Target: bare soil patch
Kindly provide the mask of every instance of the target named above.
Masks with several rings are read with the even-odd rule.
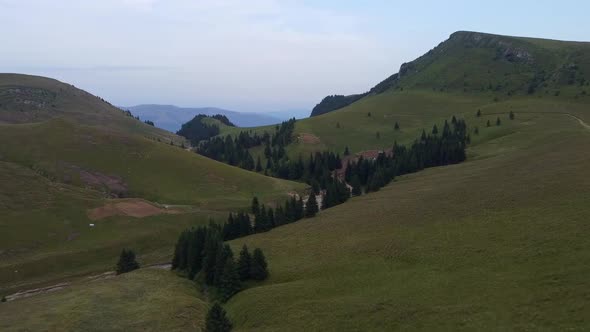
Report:
[[[129,216],[137,218],[142,218],[154,215],[169,213],[179,213],[179,211],[171,209],[161,208],[141,199],[127,199],[106,204],[104,206],[88,210],[87,213],[88,217],[92,220],[98,220],[113,216]]]
[[[318,144],[321,142],[320,138],[312,134],[308,133],[302,133],[298,138],[299,141],[305,144]]]

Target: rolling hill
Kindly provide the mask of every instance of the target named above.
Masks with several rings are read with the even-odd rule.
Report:
[[[392,75],[372,88],[366,93],[348,96],[328,96],[317,105],[311,113],[312,117],[327,113],[347,106],[364,97],[378,95],[389,90],[418,89],[491,95],[501,99],[515,95],[565,95],[580,97],[590,93],[590,57],[588,53],[590,43],[560,41],[495,35],[476,32],[459,31],[454,33],[446,40],[416,60],[401,65],[399,72]]]
[[[381,83],[378,89],[339,109],[295,123],[296,142],[286,147],[290,156],[328,150],[342,152],[346,146],[354,153],[391,147],[394,141],[406,144],[453,116],[465,119],[471,136],[467,161],[453,166],[437,167],[401,177],[382,189],[320,212],[318,216],[229,242],[235,253],[244,245],[263,248],[269,262],[270,278],[235,295],[225,306],[237,331],[338,331],[587,330],[590,325],[586,306],[590,293],[590,226],[590,181],[588,177],[590,138],[590,98],[585,94],[590,44],[459,32],[422,57],[402,67],[400,73]],[[0,150],[13,161],[0,163],[6,178],[34,184],[30,192],[0,196],[11,205],[36,207],[30,211],[43,211],[45,203],[62,214],[50,222],[65,230],[102,195],[66,181],[48,180],[61,175],[57,156],[38,169],[27,165],[58,145],[72,152],[81,150],[56,138],[47,141],[11,128],[24,126],[43,136],[43,126],[66,126],[60,132],[75,135],[71,122],[56,119],[39,124],[10,125],[6,138],[24,142],[23,149]],[[111,246],[103,250],[119,250],[125,234],[146,231],[135,243],[149,252],[141,262],[153,262],[167,255],[164,237],[149,230],[167,224],[169,233],[177,230],[170,223],[200,224],[226,206],[240,206],[249,196],[238,190],[228,204],[227,192],[203,193],[193,201],[185,200],[190,191],[174,180],[181,171],[157,182],[170,183],[167,190],[156,191],[141,181],[153,175],[135,166],[136,177],[129,177],[130,191],[154,201],[171,201],[203,207],[189,214],[151,216],[139,224],[119,216],[104,221],[108,228],[92,238],[97,242],[108,238]],[[31,329],[42,319],[59,328],[53,317],[72,307],[72,295],[91,302],[97,291],[113,303],[127,303],[128,297],[112,297],[109,284],[96,284],[86,290],[80,287],[6,303],[2,318]],[[58,246],[63,254],[47,260],[72,265],[94,254],[95,243],[86,244],[87,252],[74,239],[72,244],[14,245],[15,261],[31,250],[30,269],[39,271],[29,279],[64,274],[32,259],[43,259]],[[106,174],[121,172],[134,161],[104,165],[85,155],[70,162],[83,168],[96,164]],[[235,174],[242,188],[263,184],[268,178],[228,167],[226,171],[248,175],[249,180]],[[110,282],[123,284],[128,280],[154,277],[147,268]],[[161,153],[175,154],[181,149],[141,137]],[[275,179],[275,191],[266,194],[268,200],[296,185]],[[30,222],[20,232],[30,229],[49,239],[49,230]],[[191,283],[174,290],[181,298],[194,290]],[[14,283],[12,266],[5,264],[4,279]],[[143,316],[135,329],[158,329],[141,323],[155,318]],[[194,320],[202,319],[202,308],[195,298]],[[166,311],[183,310],[184,304],[167,304]],[[224,126],[221,134],[235,134],[240,129]],[[150,292],[153,283],[146,279],[145,286],[136,292]],[[105,316],[91,319],[110,323],[111,311]],[[29,322],[25,309],[37,309]],[[75,136],[75,144],[86,144],[83,137]],[[74,209],[67,204],[74,198],[79,201]],[[99,161],[108,155],[97,148]],[[73,245],[80,255],[65,252]],[[149,151],[140,150],[142,157],[155,155]],[[131,143],[127,155],[139,149]],[[207,171],[226,167],[218,163]],[[259,127],[251,130],[261,132],[271,127]],[[11,193],[22,184],[13,182]],[[9,236],[1,241],[18,241]],[[28,220],[15,214],[14,220]],[[153,306],[165,305],[158,299]],[[50,213],[39,212],[45,219]],[[531,82],[538,82],[532,92]]]
[[[320,213],[317,217],[232,242],[235,251],[245,244],[268,251],[272,277],[263,286],[247,290],[233,298],[227,307],[239,331],[357,330],[586,330],[589,324],[584,306],[587,296],[590,256],[587,225],[590,190],[586,169],[590,166],[589,155],[581,152],[590,149],[590,101],[587,82],[590,44],[459,32],[424,56],[404,66],[401,74],[385,82],[383,91],[371,93],[341,109],[296,122],[295,133],[300,140],[287,148],[291,156],[326,150],[342,152],[347,145],[353,153],[390,148],[394,141],[406,144],[453,116],[465,119],[470,128],[471,142],[465,164],[435,168],[400,178],[377,193],[365,195]],[[530,88],[538,72],[545,72],[533,92]],[[225,128],[227,134],[237,129]]]
[[[259,113],[248,113],[231,111],[219,108],[212,107],[198,108],[187,108],[170,105],[155,105],[140,105],[128,107],[122,107],[123,109],[128,110],[134,115],[138,116],[143,120],[149,120],[154,122],[157,127],[173,132],[178,131],[183,124],[200,114],[212,116],[218,114],[225,115],[234,123],[240,127],[253,127],[273,124],[281,122],[281,118],[277,116],[271,116]]]
[[[289,192],[303,190],[305,185],[266,177],[213,161],[181,148],[184,138],[140,122],[98,98],[71,86],[51,79],[3,73],[0,77],[1,109],[0,144],[0,227],[0,293],[5,294],[16,290],[44,284],[78,275],[110,269],[120,250],[127,245],[138,249],[147,263],[169,260],[171,247],[180,231],[192,225],[209,222],[209,218],[225,219],[228,212],[248,207],[253,195],[267,201],[284,200]]]

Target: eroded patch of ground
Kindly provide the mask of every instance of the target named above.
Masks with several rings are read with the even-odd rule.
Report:
[[[312,134],[308,133],[303,133],[298,136],[298,141],[303,143],[306,144],[318,144],[321,142],[320,138]]]
[[[141,199],[126,199],[124,200],[115,200],[101,207],[88,210],[87,213],[88,217],[92,220],[98,220],[113,216],[128,216],[138,218],[142,218],[154,215],[169,213],[181,213],[177,210],[164,207],[163,208]]]

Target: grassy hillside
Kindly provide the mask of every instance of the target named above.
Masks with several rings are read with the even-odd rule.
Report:
[[[479,94],[495,99],[508,98],[515,95],[556,96],[564,96],[579,98],[590,94],[590,43],[580,42],[572,42],[505,36],[465,31],[460,31],[453,34],[445,41],[414,61],[402,64],[398,73],[392,75],[364,94],[345,97],[340,96],[336,103],[333,98],[327,97],[315,107],[312,116],[317,116],[345,107],[357,101],[359,96],[365,97],[377,95],[391,90],[402,91],[406,89],[418,89],[431,91]]]
[[[193,283],[185,279],[179,278],[169,271],[153,269],[142,269],[140,270],[105,280],[86,281],[61,290],[1,304],[0,317],[0,330],[5,331],[174,331],[200,331],[207,311],[207,304],[201,299],[198,291]]]
[[[166,131],[148,125],[129,116],[102,99],[87,92],[70,85],[50,78],[17,74],[6,74],[0,73],[0,123],[6,123],[10,124],[40,122],[56,118],[68,119],[76,123],[98,127],[103,130],[116,131],[137,134],[154,139],[159,139],[166,142],[174,141],[178,146],[184,139]]]
[[[590,155],[581,152],[590,149],[590,130],[570,115],[547,113],[523,113],[524,108],[532,107],[541,112],[567,112],[589,118],[587,107],[564,104],[536,104],[524,101],[505,105],[522,110],[510,125],[481,129],[482,134],[469,150],[470,161],[459,165],[432,169],[401,178],[379,192],[354,199],[350,202],[322,212],[315,218],[275,229],[268,233],[253,236],[233,242],[235,250],[243,244],[261,247],[268,256],[272,276],[265,285],[238,294],[229,304],[230,313],[240,331],[303,330],[319,331],[394,330],[586,330],[590,325],[585,304],[589,295],[590,229],[586,221],[590,213],[590,183],[586,173],[590,163]]]
[[[228,212],[246,208],[255,195],[268,202],[285,200],[289,192],[303,190],[305,185],[266,177],[213,161],[178,147],[181,138],[139,122],[91,95],[53,80],[26,76],[0,75],[3,83],[14,77],[12,85],[23,91],[25,84],[50,91],[57,85],[56,111],[44,109],[22,111],[44,115],[37,119],[23,118],[15,123],[0,123],[0,180],[0,289],[0,295],[77,276],[111,269],[122,247],[134,247],[145,263],[168,261],[179,232],[190,226],[208,222],[211,217],[223,222]],[[134,200],[128,202],[135,210],[148,208],[162,213],[141,218],[120,214],[97,220],[89,217],[91,211],[128,197],[143,199],[138,207]],[[21,113],[16,106],[25,99],[7,99],[5,94],[0,114]],[[176,140],[176,146],[171,146],[166,137]]]

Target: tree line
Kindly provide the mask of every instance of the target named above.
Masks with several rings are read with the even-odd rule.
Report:
[[[210,138],[219,135],[220,129],[218,125],[214,124],[208,124],[203,122],[202,120],[207,118],[211,118],[216,119],[222,123],[232,127],[235,126],[225,115],[216,114],[218,115],[209,116],[204,114],[199,114],[189,121],[183,124],[180,130],[176,134],[184,137],[190,141],[193,145],[197,145],[200,141],[209,139]]]
[[[223,228],[219,225],[212,222],[208,225],[183,231],[180,235],[174,250],[171,269],[185,274],[188,279],[197,281],[212,288],[213,292],[220,301],[225,302],[242,289],[242,282],[249,280],[265,280],[268,276],[268,269],[266,259],[261,249],[256,248],[251,255],[246,245],[243,247],[237,260],[234,259],[234,254],[229,245],[223,243]]]
[[[197,153],[218,161],[224,162],[234,166],[253,171],[257,168],[261,170],[260,160],[256,163],[249,150],[251,148],[264,145],[273,151],[274,154],[281,157],[285,155],[284,147],[291,143],[296,119],[295,118],[283,122],[279,125],[275,126],[275,130],[272,135],[265,131],[262,135],[255,132],[249,131],[243,131],[234,137],[227,135],[224,137],[213,137],[200,143],[197,149]]]
[[[425,168],[460,163],[466,159],[466,148],[470,141],[465,121],[456,119],[453,115],[450,125],[446,119],[441,133],[435,124],[429,134],[423,131],[421,137],[415,141],[408,147],[394,143],[392,155],[382,153],[374,160],[365,159],[361,156],[356,162],[348,162],[344,174],[345,181],[351,185],[353,195],[359,195],[363,192],[377,191],[398,176],[419,171]]]

